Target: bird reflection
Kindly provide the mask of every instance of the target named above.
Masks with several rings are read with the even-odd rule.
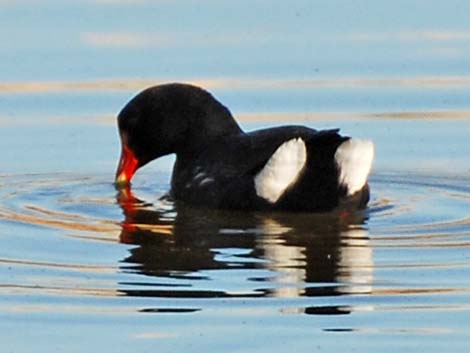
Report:
[[[264,297],[334,296],[348,294],[367,293],[371,291],[373,259],[367,232],[364,226],[366,216],[362,213],[352,213],[340,212],[320,215],[281,213],[242,213],[216,210],[198,209],[166,201],[153,205],[136,198],[129,189],[122,189],[116,198],[124,214],[120,242],[135,245],[130,251],[130,255],[122,261],[121,270],[160,279],[159,283],[148,281],[144,283],[126,283],[122,291],[123,295],[171,297]],[[194,281],[208,279],[215,273],[209,270],[235,270],[251,270],[244,281],[250,283],[248,291],[225,290],[221,288],[214,290],[194,290]],[[306,314],[343,314],[351,312],[347,306],[335,307],[311,307],[302,309]],[[171,283],[161,279],[178,279]],[[226,272],[224,276],[230,276],[230,272]]]

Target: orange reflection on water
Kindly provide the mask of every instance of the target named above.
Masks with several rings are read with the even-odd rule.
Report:
[[[221,78],[207,77],[203,78],[185,77],[173,77],[169,80],[191,83],[209,89],[249,90],[258,89],[265,89],[326,88],[412,88],[433,89],[444,88],[448,89],[455,88],[470,88],[470,76],[461,76],[408,76],[386,77],[337,77],[315,78],[246,78],[232,77]],[[168,80],[161,77],[157,77],[146,79],[130,78],[74,81],[18,81],[0,83],[0,93],[21,94],[63,92],[89,92],[134,91],[143,89],[147,87],[168,82]]]

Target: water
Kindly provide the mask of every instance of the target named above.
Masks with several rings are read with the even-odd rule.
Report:
[[[185,208],[176,210],[173,205],[157,199],[165,192],[167,174],[143,175],[135,194],[117,194],[105,176],[57,174],[3,176],[1,180],[0,231],[2,235],[1,286],[2,332],[9,334],[6,346],[26,352],[32,345],[24,340],[24,329],[40,351],[49,349],[53,343],[57,349],[82,350],[86,347],[108,351],[110,339],[124,349],[157,347],[165,351],[210,350],[283,351],[293,346],[299,349],[347,349],[352,345],[358,349],[388,350],[383,345],[393,341],[393,350],[415,346],[428,351],[445,350],[451,340],[454,351],[464,351],[468,341],[470,273],[470,221],[468,217],[470,194],[469,179],[395,173],[375,173],[372,178],[373,198],[368,211],[351,217],[221,212]],[[84,335],[92,339],[83,343]]]
[[[0,54],[0,284],[0,347],[2,352],[147,352],[284,352],[288,351],[467,352],[469,348],[470,310],[470,128],[469,5],[461,0],[429,5],[428,1],[400,2],[334,1],[326,3],[299,1],[267,6],[266,2],[189,1],[185,3],[106,0],[69,2],[0,1]],[[221,212],[178,207],[159,198],[167,191],[173,157],[167,157],[146,167],[135,176],[132,193],[117,193],[112,184],[120,148],[115,123],[116,112],[139,90],[154,83],[179,80],[190,81],[208,88],[230,108],[246,130],[289,123],[303,124],[318,128],[340,127],[345,134],[374,139],[377,154],[371,179],[372,200],[367,211],[349,216]]]

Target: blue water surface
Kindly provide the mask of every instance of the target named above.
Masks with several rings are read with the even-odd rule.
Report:
[[[470,323],[470,139],[470,46],[469,1],[304,1],[191,1],[102,0],[60,1],[0,1],[0,244],[0,351],[16,353],[37,352],[326,352],[468,352]],[[205,87],[226,105],[246,131],[283,124],[302,124],[315,128],[340,128],[343,134],[374,140],[376,155],[370,182],[372,198],[367,212],[345,219],[329,215],[298,215],[219,212],[176,207],[160,198],[168,189],[174,155],[163,158],[137,172],[132,195],[119,195],[112,184],[120,148],[115,117],[124,104],[140,90],[155,83],[186,81]]]

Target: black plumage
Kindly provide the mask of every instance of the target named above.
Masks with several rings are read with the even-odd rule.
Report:
[[[352,195],[348,195],[346,188],[339,183],[339,167],[334,157],[338,147],[350,138],[339,135],[338,130],[317,131],[303,126],[284,126],[245,133],[234,120],[229,110],[203,89],[190,85],[174,83],[152,87],[140,93],[125,106],[118,116],[118,123],[123,149],[129,149],[136,160],[136,169],[163,155],[176,153],[176,160],[172,175],[170,196],[177,201],[210,208],[250,210],[277,210],[315,212],[329,211],[339,207],[364,208],[369,198],[369,189],[366,183],[361,189]],[[274,203],[258,195],[254,180],[279,147],[288,141],[300,138],[305,145],[306,157],[304,165],[296,177]],[[125,163],[122,157],[116,180],[120,183],[130,182],[135,169],[123,177]]]

